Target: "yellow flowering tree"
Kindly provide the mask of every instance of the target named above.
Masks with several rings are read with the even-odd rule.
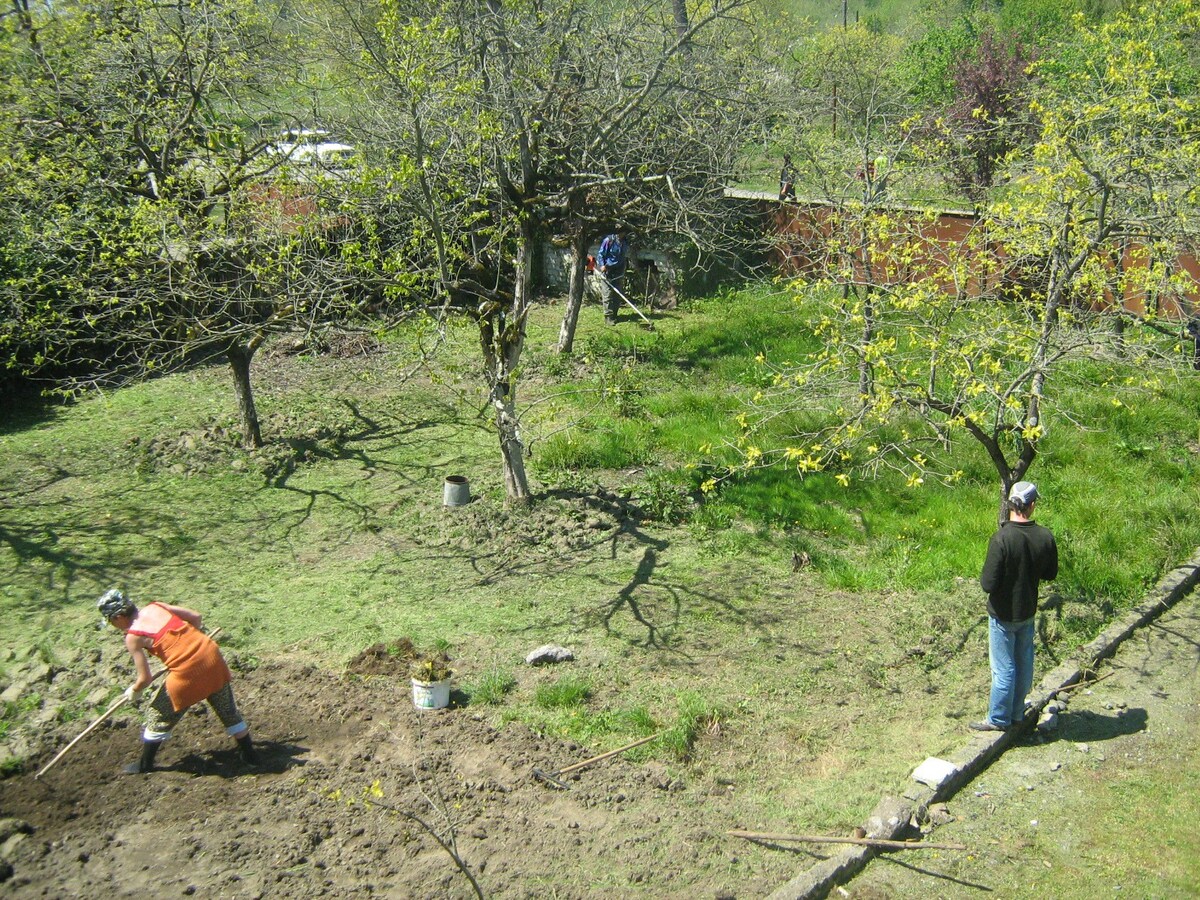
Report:
[[[1107,24],[1080,27],[1075,40],[1039,62],[1032,109],[1039,121],[1039,137],[1027,153],[1009,158],[1006,175],[973,229],[949,242],[917,238],[906,223],[875,216],[870,252],[878,267],[902,276],[875,286],[871,308],[827,285],[796,284],[797,298],[824,350],[810,358],[791,363],[763,359],[765,388],[751,402],[741,447],[745,466],[787,462],[799,472],[829,471],[848,485],[852,474],[876,475],[882,466],[899,469],[913,488],[932,477],[955,481],[951,450],[958,436],[969,435],[984,448],[998,475],[1001,519],[1009,486],[1027,474],[1049,427],[1075,427],[1079,420],[1071,405],[1070,379],[1085,370],[1073,362],[1087,360],[1112,383],[1152,385],[1168,371],[1182,372],[1179,312],[1190,314],[1195,285],[1177,263],[1181,252],[1195,247],[1200,135],[1196,112],[1198,72],[1189,55],[1200,14],[1191,3],[1124,12]],[[785,435],[786,446],[767,450],[768,435]],[[870,390],[863,390],[863,368],[870,370]]]

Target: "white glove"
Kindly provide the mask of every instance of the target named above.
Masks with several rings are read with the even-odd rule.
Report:
[[[136,703],[141,694],[141,690],[137,690],[132,686],[130,686],[125,689],[124,696],[125,700],[130,703]]]

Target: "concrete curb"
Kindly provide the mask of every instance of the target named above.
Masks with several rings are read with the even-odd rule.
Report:
[[[1200,550],[1187,561],[1169,572],[1147,595],[1145,600],[1107,628],[1094,640],[1079,650],[1075,661],[1065,662],[1044,676],[1031,695],[1032,705],[1021,728],[999,733],[974,734],[967,744],[947,758],[958,769],[936,789],[912,782],[897,792],[898,797],[884,797],[864,827],[871,838],[894,839],[904,832],[912,815],[931,804],[951,797],[972,780],[1017,739],[1027,726],[1036,722],[1042,710],[1058,693],[1082,680],[1085,673],[1102,660],[1113,655],[1122,642],[1176,604],[1200,583]],[[880,850],[856,845],[839,852],[798,875],[769,895],[768,900],[818,900],[827,896],[834,886],[850,881]]]

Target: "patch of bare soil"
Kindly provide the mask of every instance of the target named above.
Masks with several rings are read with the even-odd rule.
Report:
[[[405,678],[409,666],[417,654],[415,647],[407,637],[392,643],[380,642],[365,649],[355,656],[347,665],[347,674],[363,676],[383,676],[401,680]]]
[[[618,756],[570,773],[563,791],[533,778],[534,767],[553,773],[600,751],[539,735],[516,723],[497,729],[454,694],[449,710],[415,710],[398,654],[378,648],[364,652],[351,668],[385,675],[336,674],[290,660],[272,660],[236,677],[235,690],[262,757],[257,768],[244,766],[212,713],[202,706],[188,715],[159,754],[160,770],[139,777],[119,774],[119,767],[137,754],[140,729],[134,713],[124,710],[86,738],[38,781],[31,775],[83,728],[88,719],[46,729],[25,773],[0,782],[0,850],[11,866],[2,890],[10,897],[194,896],[236,898],[281,897],[474,897],[473,879],[487,897],[762,896],[775,876],[725,884],[720,874],[697,875],[713,859],[729,853],[723,837],[706,823],[702,806],[671,802],[682,785],[659,763],[638,764]]]

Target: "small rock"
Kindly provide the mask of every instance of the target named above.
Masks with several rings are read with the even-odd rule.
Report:
[[[933,757],[929,757],[915,769],[911,776],[914,780],[931,787],[938,788],[944,784],[958,771],[958,767],[948,761]]]
[[[1058,771],[1062,768],[1062,764],[1059,762],[1055,762],[1050,766],[1051,771]]]
[[[1076,749],[1080,752],[1085,754],[1089,752],[1089,745],[1085,743],[1081,743],[1076,745]]]
[[[574,653],[567,648],[551,644],[546,644],[534,650],[526,656],[525,662],[530,665],[537,665],[569,661],[574,659]]]
[[[27,822],[23,820],[15,818],[4,818],[0,820],[0,843],[3,843],[15,834],[31,834],[33,830],[32,826]]]
[[[950,812],[947,806],[943,801],[929,806],[927,811],[930,822],[937,826],[945,825],[955,821],[955,817]]]

